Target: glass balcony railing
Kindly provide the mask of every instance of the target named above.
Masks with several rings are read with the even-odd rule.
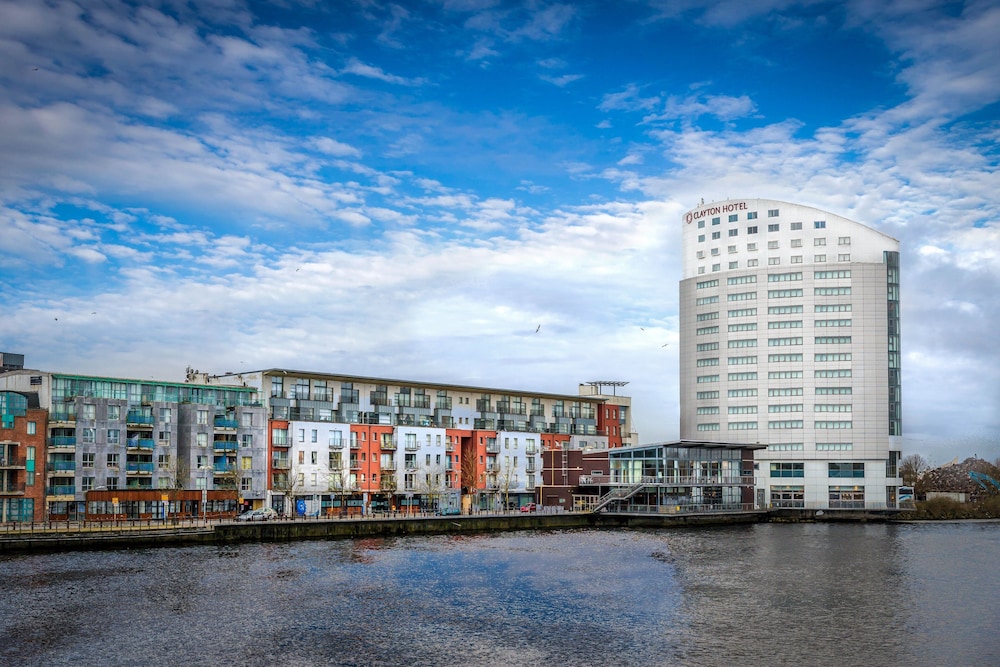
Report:
[[[129,412],[125,421],[129,424],[135,424],[150,425],[154,424],[154,418],[152,415],[133,412]]]
[[[54,485],[48,487],[46,490],[47,495],[75,495],[75,485]]]
[[[48,463],[48,471],[68,471],[70,472],[75,471],[76,467],[75,461],[57,461]]]
[[[213,443],[213,449],[216,451],[236,451],[238,445],[236,441],[226,440],[215,440]]]
[[[214,419],[214,424],[215,428],[226,429],[234,429],[238,428],[238,421],[234,419],[218,417]]]
[[[154,464],[151,462],[128,462],[126,465],[126,473],[152,473],[154,469]]]
[[[76,443],[76,436],[55,436],[48,439],[48,443],[50,447],[75,447]]]

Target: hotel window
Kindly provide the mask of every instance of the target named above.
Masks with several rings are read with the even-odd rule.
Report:
[[[715,334],[719,333],[719,326],[718,325],[714,326],[706,327],[696,329],[696,335],[704,335]]]
[[[698,273],[699,275],[704,274],[706,269],[705,268],[704,266],[700,266],[698,269]]]
[[[778,257],[772,257],[768,259],[768,264],[769,266],[780,265],[780,258]]]
[[[714,390],[712,391],[706,391],[698,392],[696,397],[698,400],[717,399],[719,398],[719,390]]]
[[[768,338],[768,346],[795,346],[803,344],[803,337],[783,337],[779,338]]]
[[[768,315],[774,315],[801,313],[803,312],[803,305],[791,305],[789,306],[772,306],[768,307]]]
[[[721,218],[719,217],[715,217],[713,218],[712,219],[712,225],[719,225],[721,220]]]
[[[738,229],[734,228],[729,230],[728,229],[728,234],[730,237],[734,237],[738,236]]]
[[[817,263],[825,263],[826,261],[826,256],[825,254],[822,254],[818,255],[814,255],[814,262]]]
[[[730,261],[728,267],[731,270],[738,269],[739,265],[739,261]]]
[[[797,388],[786,388],[768,389],[768,397],[785,396],[799,396],[803,395],[803,389],[799,387]]]
[[[770,464],[770,471],[771,477],[804,477],[804,463],[780,462],[774,462]]]
[[[817,229],[822,229],[826,227],[826,225],[825,221],[815,221],[814,224],[814,228]]]
[[[815,395],[852,395],[852,387],[815,387]]]
[[[776,421],[768,421],[768,429],[803,429],[803,420],[778,420]]]
[[[749,422],[728,422],[728,430],[757,430],[757,421],[751,421]]]
[[[852,353],[815,353],[815,362],[827,362],[848,361],[852,361]]]
[[[825,295],[827,296],[832,295],[851,295],[851,287],[824,287],[822,288],[818,287],[814,289],[814,295],[820,296]]]
[[[728,348],[732,349],[736,348],[740,348],[757,347],[757,339],[736,339],[734,340],[729,340],[727,344]]]
[[[735,317],[743,317],[756,316],[757,312],[757,308],[748,308],[744,309],[737,309],[728,311],[728,317],[732,318]]]
[[[826,239],[824,238],[815,238],[814,241],[814,246],[825,246],[826,244]]]
[[[756,397],[758,393],[756,388],[743,388],[741,389],[732,389],[728,390],[728,395],[730,398],[749,397]],[[753,408],[753,412],[756,412],[756,406],[749,406]],[[730,408],[731,411],[734,408]]]
[[[735,253],[738,251],[736,245],[728,245],[727,249],[729,253]]]
[[[757,219],[757,212],[748,212],[747,215],[747,220],[750,220]]]
[[[728,222],[737,222],[738,220],[738,214],[730,214],[728,218]]]
[[[697,314],[696,319],[698,321],[714,320],[719,318],[719,311],[715,311],[711,312]]]
[[[728,325],[728,332],[754,331],[758,328],[756,322],[749,322],[751,323],[731,324]]]
[[[738,357],[728,357],[727,362],[730,365],[748,365],[757,363],[757,356],[740,356]]]
[[[83,444],[94,444],[96,441],[96,430],[93,428],[82,428],[82,440]]]
[[[802,228],[802,223],[800,222],[794,222],[792,223],[791,224],[791,230],[795,231],[797,230],[801,230]]]
[[[757,244],[755,243],[748,243],[747,246],[747,251],[753,252],[757,251]]]
[[[699,229],[703,229],[705,226],[705,221],[703,220],[699,220],[697,225]]]
[[[838,245],[844,246],[845,245],[851,245],[851,238],[849,237],[839,237],[838,240]]]
[[[711,280],[701,281],[696,283],[696,288],[701,289],[710,288],[719,286],[719,279],[712,279]]]
[[[829,477],[842,478],[864,478],[864,463],[842,462],[832,462],[828,464],[828,471]]]
[[[852,412],[852,404],[818,404],[814,405],[814,412],[828,412],[847,413]]]
[[[818,370],[814,371],[814,378],[839,378],[852,377],[852,369],[830,369],[828,370]]]
[[[756,259],[749,259],[748,258],[747,263],[748,268],[758,267],[758,260]]]
[[[793,264],[802,263],[803,259],[801,255],[795,255],[791,257],[791,263]]]
[[[717,423],[708,423],[706,424],[697,424],[697,431],[719,431],[721,426]]]
[[[756,283],[756,276],[752,275],[746,276],[739,276],[731,277],[727,278],[727,284],[730,285],[743,284],[747,284]]]
[[[699,352],[710,351],[719,349],[719,342],[711,342],[709,343],[701,343],[697,344],[697,351]]]
[[[803,297],[803,291],[800,287],[799,289],[769,290],[768,293],[768,298],[784,298]]]
[[[107,417],[109,421],[120,421],[120,405],[107,405]]]
[[[721,270],[721,264],[713,264],[712,266],[712,270],[713,272],[717,272]]]
[[[778,241],[769,241],[768,244],[768,249],[778,249],[780,246]]]
[[[798,328],[802,328],[803,324],[802,320],[792,320],[790,321],[773,321],[768,323],[768,329],[779,329]]]
[[[742,372],[738,373],[728,373],[728,381],[732,382],[737,381],[744,381],[757,380],[758,376],[757,372]]]
[[[768,413],[788,413],[803,412],[803,404],[777,404],[775,405],[768,405]]]
[[[801,363],[803,360],[803,354],[799,353],[794,354],[768,354],[768,363],[797,362]]]
[[[850,262],[851,258],[850,254],[838,254],[838,261],[841,262]]]
[[[704,297],[700,297],[696,299],[696,305],[700,306],[719,302],[719,298],[717,294],[712,296]]]
[[[848,327],[852,326],[852,319],[838,319],[836,320],[815,320],[815,327]]]
[[[790,243],[790,247],[797,248],[802,247],[802,240],[800,239],[792,239]]]
[[[786,273],[782,273],[768,274],[768,282],[802,281],[803,276],[802,272],[788,272]]]
[[[697,250],[697,257],[698,259],[702,259],[705,257],[705,253],[703,250],[699,250],[698,252]]]
[[[720,252],[719,248],[712,248],[711,251],[711,255],[713,256],[717,256],[721,253]]]
[[[756,226],[748,226],[747,229],[747,233],[750,234],[754,234],[758,233],[758,227]]]
[[[700,415],[711,414],[719,414],[721,409],[717,406],[709,406],[707,407],[698,407],[696,410],[696,414]]]
[[[779,231],[780,227],[780,225],[776,223],[772,224],[768,224],[768,231],[771,232],[775,232]]]
[[[851,269],[846,270],[841,270],[819,271],[814,272],[814,277],[817,279],[836,279],[851,278]]]
[[[697,376],[696,383],[713,383],[719,381],[719,375],[711,375]]]
[[[712,233],[712,240],[716,240],[721,238],[721,232],[717,231]]]
[[[853,450],[853,443],[816,443],[816,451],[849,451]]]
[[[778,217],[779,215],[779,209],[769,209],[768,212],[768,217]]]
[[[95,453],[82,453],[82,467],[86,468],[90,468],[94,467]]]
[[[853,428],[852,421],[815,421],[813,426],[817,429],[832,430],[844,430]]]
[[[851,344],[852,340],[852,336],[818,336],[814,339],[816,344]]]
[[[732,293],[727,295],[727,300],[730,301],[756,300],[757,296],[757,292],[745,292],[741,293]]]
[[[697,238],[698,242],[704,242],[705,240],[705,235],[703,234],[699,234]]]
[[[96,406],[93,404],[83,404],[81,413],[80,418],[86,420],[94,420],[96,417]]]

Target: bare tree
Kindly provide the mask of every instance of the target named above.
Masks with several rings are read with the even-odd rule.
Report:
[[[470,510],[479,508],[479,497],[482,491],[482,486],[484,479],[484,475],[478,472],[477,465],[477,461],[474,455],[462,456],[461,463],[461,485],[470,499]]]
[[[913,486],[921,475],[929,469],[929,465],[922,455],[918,454],[910,454],[903,458],[899,463],[898,470],[904,484],[908,486]]]

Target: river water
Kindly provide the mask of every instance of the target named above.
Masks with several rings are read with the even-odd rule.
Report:
[[[586,530],[305,542],[36,555],[0,558],[0,665],[160,665],[376,666],[413,665],[858,665],[917,666],[1000,665],[1000,522],[899,524],[768,524],[710,529]]]

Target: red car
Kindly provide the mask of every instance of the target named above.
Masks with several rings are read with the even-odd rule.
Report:
[[[535,503],[529,503],[520,507],[520,511],[525,513],[530,512],[535,512],[537,508]]]

